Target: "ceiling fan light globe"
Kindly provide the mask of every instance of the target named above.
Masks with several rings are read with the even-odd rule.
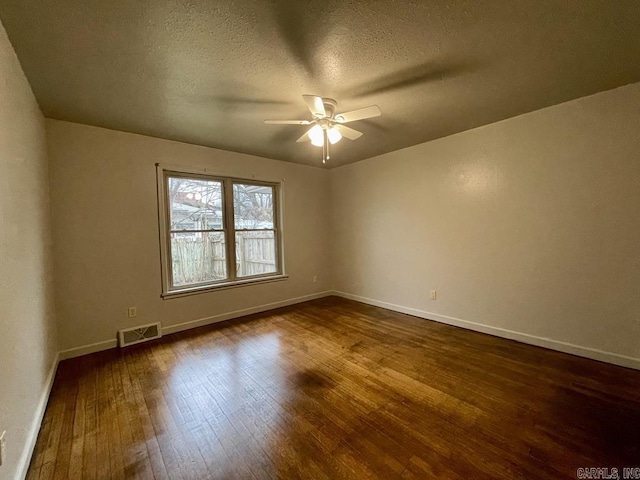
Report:
[[[332,145],[340,141],[342,137],[342,135],[338,129],[334,127],[332,127],[327,131],[329,141]]]
[[[310,129],[308,133],[309,138],[312,144],[312,145],[320,147],[323,145],[324,137],[324,133],[322,128],[320,125],[316,125]]]

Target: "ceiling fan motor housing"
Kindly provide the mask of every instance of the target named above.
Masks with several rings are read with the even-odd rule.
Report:
[[[327,118],[333,118],[337,105],[337,101],[333,99],[329,98],[323,98],[322,101],[325,108]]]

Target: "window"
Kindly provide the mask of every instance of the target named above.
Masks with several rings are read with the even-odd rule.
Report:
[[[165,169],[158,165],[161,247],[164,296],[285,278],[283,274],[279,206],[280,184],[215,176],[202,173],[193,173]]]

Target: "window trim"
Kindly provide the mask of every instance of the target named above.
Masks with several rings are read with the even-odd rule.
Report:
[[[156,164],[157,173],[158,217],[160,244],[162,298],[171,298],[262,283],[286,280],[284,257],[284,244],[282,231],[283,201],[283,192],[282,183],[278,182],[226,176],[213,173],[203,170],[197,170],[171,165]],[[217,280],[191,284],[183,286],[173,286],[171,247],[170,210],[167,183],[169,177],[197,178],[221,182],[222,190],[223,223],[221,229],[211,229],[224,234],[227,279]],[[248,230],[273,231],[276,248],[276,272],[241,277],[237,277],[237,266],[235,242],[236,231],[244,231],[248,229],[235,229],[233,190],[233,184],[260,185],[272,187],[274,192],[273,201],[274,212],[272,229],[250,229]]]

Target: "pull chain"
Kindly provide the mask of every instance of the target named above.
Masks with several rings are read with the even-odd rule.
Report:
[[[328,135],[326,130],[323,130],[323,164],[326,164],[326,161],[330,159],[329,150],[329,144]]]
[[[326,152],[326,133],[323,129],[323,152],[322,163],[325,164],[326,164],[326,157],[327,153]]]

